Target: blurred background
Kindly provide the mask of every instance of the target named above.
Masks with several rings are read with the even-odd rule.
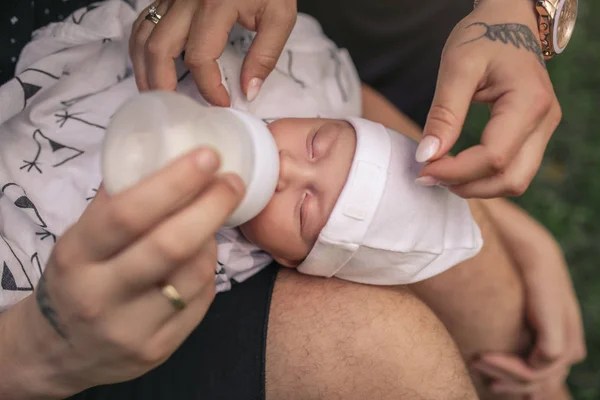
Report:
[[[576,400],[600,400],[600,25],[596,18],[600,17],[600,0],[579,0],[579,17],[573,38],[564,53],[547,64],[552,81],[563,111],[563,120],[551,140],[542,167],[527,192],[515,201],[546,226],[554,235],[561,245],[567,259],[581,305],[586,332],[588,356],[584,362],[573,369],[569,379],[569,385]],[[465,131],[458,147],[465,148],[479,141],[480,134],[489,116],[487,106],[475,105],[470,112]]]

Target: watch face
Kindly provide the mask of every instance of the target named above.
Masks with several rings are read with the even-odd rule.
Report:
[[[578,0],[564,0],[560,6],[556,18],[557,30],[555,36],[557,50],[564,50],[572,36],[577,17]]]

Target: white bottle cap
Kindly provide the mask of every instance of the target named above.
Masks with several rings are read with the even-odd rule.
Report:
[[[265,207],[275,191],[279,174],[279,158],[277,146],[265,123],[251,114],[228,108],[204,106],[186,96],[171,92],[156,91],[142,94],[124,104],[114,115],[106,131],[102,157],[103,184],[108,194],[116,194],[134,185],[143,178],[155,172],[180,156],[200,146],[212,147],[222,157],[219,172],[232,172],[238,174],[246,184],[246,193],[241,203],[225,224],[230,227],[241,225],[256,216]]]

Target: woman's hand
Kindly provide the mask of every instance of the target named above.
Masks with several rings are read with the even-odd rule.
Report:
[[[132,379],[163,363],[202,320],[214,297],[215,289],[216,244],[214,234],[243,197],[244,187],[239,177],[232,175],[214,176],[218,163],[217,154],[203,148],[187,155],[123,193],[110,197],[101,189],[80,220],[65,233],[56,245],[34,295],[26,299],[29,309],[24,333],[35,336],[30,342],[14,339],[40,352],[34,368],[40,371],[38,376],[47,377],[45,393],[64,397],[93,386]],[[166,285],[173,285],[187,306],[179,311],[160,290]]]
[[[526,313],[527,321],[534,334],[533,348],[525,359],[514,355],[498,353],[484,354],[472,365],[479,371],[493,379],[491,389],[499,393],[526,394],[532,399],[541,400],[552,398],[564,383],[572,365],[583,360],[586,355],[586,349],[582,319],[579,306],[561,249],[551,236],[529,216],[509,202],[498,199],[489,201],[494,205],[488,208],[499,228],[505,242],[521,271],[525,287]],[[514,229],[518,222],[519,230]]]
[[[250,102],[256,97],[263,82],[274,68],[295,23],[297,13],[296,0],[156,0],[157,11],[162,17],[157,24],[145,19],[147,10],[141,13],[133,26],[130,44],[130,53],[133,63],[138,87],[141,91],[152,89],[175,90],[177,82],[174,60],[185,50],[185,61],[203,97],[214,105],[229,106],[229,96],[221,81],[221,74],[216,61],[221,55],[227,43],[228,34],[236,21],[247,29],[258,32],[244,60],[241,76],[242,89]]]
[[[424,136],[417,152],[417,161],[429,161],[420,174],[422,183],[431,185],[441,183],[460,196],[485,198],[523,194],[539,168],[546,146],[561,118],[561,111],[545,66],[540,46],[534,5],[531,0],[482,0],[479,6],[455,27],[448,39],[442,57],[436,92],[424,130]],[[471,101],[489,103],[491,118],[482,132],[481,143],[460,153],[455,157],[445,157],[459,138]]]

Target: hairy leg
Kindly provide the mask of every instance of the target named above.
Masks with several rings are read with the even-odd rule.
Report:
[[[379,399],[429,399],[460,400],[475,399],[476,395],[455,344],[443,325],[427,307],[406,290],[359,285],[332,279],[322,279],[306,276],[282,268],[275,284],[269,320],[266,361],[266,385],[267,399],[287,400],[292,399]]]

